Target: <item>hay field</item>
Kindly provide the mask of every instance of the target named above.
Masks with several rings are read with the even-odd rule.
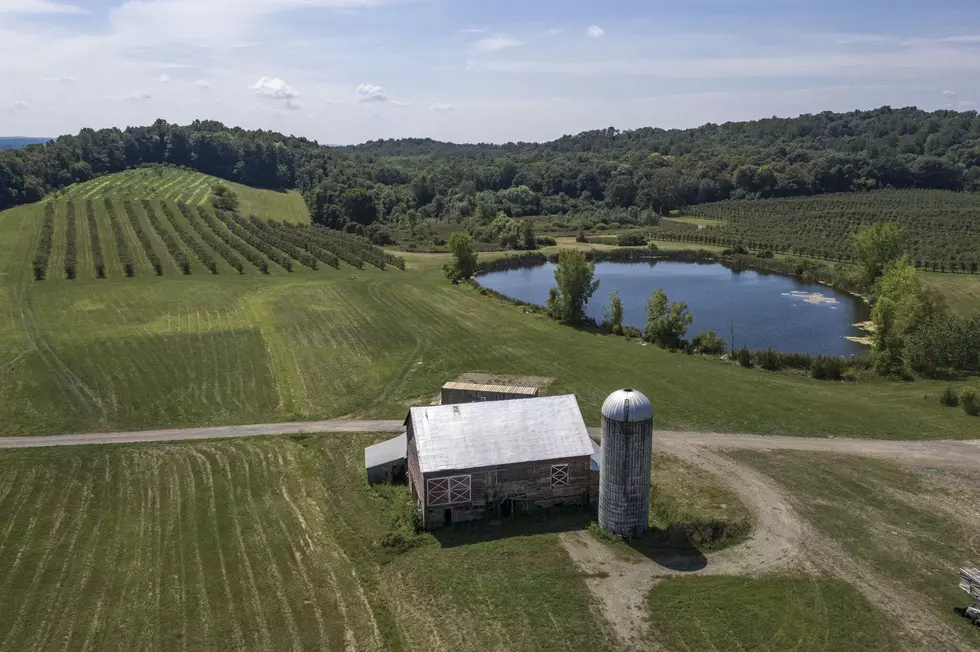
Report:
[[[69,650],[407,650],[610,650],[601,622],[592,614],[587,590],[552,532],[482,541],[423,539],[422,546],[394,558],[374,543],[390,528],[387,498],[368,488],[363,478],[362,447],[377,439],[369,434],[185,444],[0,452],[0,606],[0,651]]]

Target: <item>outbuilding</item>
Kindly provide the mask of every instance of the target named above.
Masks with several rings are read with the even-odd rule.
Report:
[[[588,505],[590,498],[590,467],[595,451],[574,395],[466,403],[412,408],[406,420],[408,476],[412,497],[421,512],[424,528],[433,529],[455,523],[564,504]]]
[[[538,387],[490,384],[483,384],[453,381],[445,384],[441,390],[441,405],[489,401],[495,401],[537,397],[539,393]]]
[[[407,448],[407,437],[405,433],[394,438],[365,448],[365,466],[369,483],[373,484],[384,483],[405,482],[407,466],[406,452]]]

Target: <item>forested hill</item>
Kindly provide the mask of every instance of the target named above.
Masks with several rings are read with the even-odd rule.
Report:
[[[301,190],[314,220],[330,226],[362,228],[376,222],[428,219],[474,220],[485,226],[502,213],[509,217],[543,214],[573,215],[591,211],[615,212],[616,221],[636,223],[643,214],[725,199],[783,197],[886,188],[922,188],[980,191],[980,119],[975,112],[932,111],[883,108],[871,111],[778,118],[678,130],[647,128],[628,131],[609,129],[586,132],[542,144],[526,143],[456,145],[425,139],[382,140],[344,148],[323,147],[314,141],[265,131],[249,131],[206,120],[179,127],[160,120],[149,126],[83,132],[40,145],[0,153],[0,209],[40,199],[47,193],[72,183],[146,164],[174,164],[257,187]]]

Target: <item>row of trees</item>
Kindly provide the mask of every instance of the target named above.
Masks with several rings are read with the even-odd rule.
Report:
[[[40,230],[40,233],[33,262],[34,280],[44,280],[47,275],[47,269],[53,244],[53,236],[55,215],[54,204],[52,201],[45,204]]]
[[[105,197],[104,200],[105,209],[107,214],[116,244],[117,252],[126,277],[133,277],[135,273],[135,269],[127,238],[121,221],[110,197]]]
[[[161,208],[164,218],[185,245],[187,249],[191,250],[206,269],[212,274],[218,274],[217,264],[205,246],[191,235],[191,233],[181,225],[167,203],[162,203]],[[149,201],[145,199],[145,206],[149,206]]]
[[[106,274],[105,269],[105,264],[102,251],[93,200],[87,198],[86,205],[87,220],[90,238],[90,245],[94,268],[97,278],[105,278]]]
[[[131,200],[124,200],[124,208],[131,226],[147,257],[154,271],[155,275],[160,276],[163,274],[163,267],[161,259],[154,249],[149,236],[142,227],[139,217]],[[105,201],[110,202],[109,197]]]
[[[212,233],[225,243],[229,247],[234,249],[258,270],[263,274],[269,274],[268,260],[246,242],[232,233],[227,225],[230,217],[219,220],[204,207],[198,206],[198,213],[202,220],[210,229]],[[220,215],[224,210],[215,205],[215,212]]]
[[[278,230],[264,222],[252,214],[246,222],[240,222],[254,234],[288,255],[308,268],[315,270],[318,266],[318,259],[301,247],[280,236]]]
[[[230,247],[211,231],[203,220],[198,219],[198,215],[184,202],[177,203],[178,209],[200,238],[240,274],[244,274],[244,263],[234,252]],[[212,273],[217,273],[216,265]]]
[[[70,280],[76,278],[77,272],[77,239],[76,208],[73,200],[69,200],[66,209],[66,234],[65,245],[64,268],[65,277]]]
[[[183,275],[189,275],[191,271],[190,261],[185,251],[169,230],[165,228],[159,219],[153,206],[150,200],[144,199],[142,202],[142,206],[151,226],[163,242],[173,260]]]

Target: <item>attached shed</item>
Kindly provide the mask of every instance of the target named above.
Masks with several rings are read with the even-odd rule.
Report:
[[[404,482],[407,470],[407,435],[403,434],[390,440],[376,444],[365,448],[365,466],[369,483],[374,484],[381,483]]]
[[[423,516],[424,527],[431,529],[459,522],[564,504],[587,505],[590,499],[590,466],[594,449],[575,396],[559,396],[412,408],[406,420],[408,444],[408,475],[412,496]]]
[[[536,387],[484,384],[479,384],[453,381],[445,384],[441,391],[441,404],[445,405],[477,402],[484,401],[496,401],[538,397],[540,390]]]

